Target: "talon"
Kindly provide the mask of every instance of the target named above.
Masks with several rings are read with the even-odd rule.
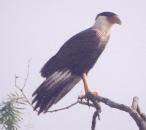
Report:
[[[99,95],[98,92],[91,92],[92,95],[97,96]]]
[[[99,95],[98,92],[87,92],[86,93],[79,96],[78,99],[82,99],[80,100],[84,99],[88,99],[85,97],[87,97],[88,93],[92,94],[94,96],[98,96]]]

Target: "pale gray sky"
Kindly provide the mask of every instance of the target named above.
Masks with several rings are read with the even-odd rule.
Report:
[[[110,41],[106,49],[89,75],[89,81],[91,86],[94,91],[99,91],[100,95],[111,98],[112,100],[129,105],[130,105],[133,96],[139,96],[140,98],[142,110],[146,113],[146,69],[146,13],[145,0],[136,1],[130,0],[124,0],[120,1],[114,0],[106,1],[108,0],[59,0],[0,0],[0,58],[1,62],[0,67],[0,80],[1,88],[0,101],[4,100],[9,93],[15,91],[14,84],[14,80],[15,74],[20,77],[19,82],[20,86],[22,84],[26,74],[27,65],[27,61],[31,59],[29,80],[25,91],[28,97],[31,99],[31,94],[39,85],[43,80],[40,75],[39,72],[44,63],[53,55],[54,55],[64,42],[73,35],[91,26],[94,23],[95,15],[103,11],[112,11],[118,14],[122,20],[123,24],[122,26],[115,26],[113,29]],[[28,107],[25,113],[24,120],[22,124],[21,130],[38,130],[43,129],[60,130],[58,129],[65,130],[69,129],[72,130],[82,130],[80,129],[88,130],[90,129],[93,110],[83,106],[78,105],[78,106],[65,111],[52,114],[47,114],[39,116]],[[101,121],[97,122],[96,129],[103,130],[109,129],[112,130],[137,130],[136,124],[130,117],[128,114],[109,108],[103,104],[102,107],[103,111],[101,115]],[[69,104],[75,101],[79,95],[83,92],[83,87],[81,82],[61,101],[53,108],[58,108]]]

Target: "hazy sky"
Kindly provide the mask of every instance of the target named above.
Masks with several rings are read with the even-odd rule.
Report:
[[[19,84],[22,85],[26,74],[28,60],[31,59],[30,68],[30,73],[29,78],[25,92],[31,101],[31,94],[39,85],[43,80],[40,75],[39,71],[43,65],[50,57],[54,55],[64,42],[73,35],[91,26],[94,23],[95,15],[103,11],[112,11],[118,14],[122,20],[122,26],[115,26],[112,31],[112,35],[107,47],[95,66],[89,74],[89,81],[93,91],[99,91],[100,95],[107,97],[113,100],[130,106],[133,96],[139,96],[142,109],[146,114],[146,67],[146,4],[145,0],[133,1],[135,0],[109,0],[111,1],[103,0],[35,0],[0,0],[0,77],[0,86],[1,88],[0,101],[4,100],[10,92],[14,92],[16,90],[14,87],[14,79],[15,75],[19,75]],[[56,113],[37,116],[35,112],[32,111],[31,107],[28,107],[25,113],[24,120],[21,126],[21,130],[43,130],[47,129],[54,130],[90,130],[92,115],[94,111],[84,106],[78,105],[68,110]],[[137,130],[137,127],[135,123],[127,113],[112,109],[104,105],[102,105],[101,121],[97,121],[96,130],[124,130],[122,129],[131,130]],[[83,93],[83,85],[81,81],[68,95],[55,106],[52,108],[58,108],[69,104],[75,101],[80,94]]]

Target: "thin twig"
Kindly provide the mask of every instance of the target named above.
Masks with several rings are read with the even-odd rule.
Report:
[[[68,106],[61,108],[53,110],[48,111],[46,112],[50,112],[51,113],[60,111],[68,109],[78,104],[80,102],[77,101],[73,103]]]
[[[28,60],[28,64],[27,69],[26,77],[24,81],[24,83],[22,89],[23,90],[26,86],[28,80],[29,74],[30,62],[32,60]]]
[[[20,87],[17,83],[17,79],[20,77],[16,76],[15,77],[15,86],[21,93],[21,94],[27,103],[32,106],[31,102],[29,100],[25,94],[24,91],[25,87],[26,87],[29,76],[30,60],[29,59],[28,63],[26,76],[22,87]]]

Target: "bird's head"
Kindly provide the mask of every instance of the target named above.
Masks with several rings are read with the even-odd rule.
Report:
[[[92,28],[97,31],[103,35],[103,33],[105,37],[106,36],[110,35],[110,32],[111,28],[114,24],[118,24],[121,25],[121,21],[117,14],[116,14],[112,12],[103,12],[99,14],[98,14],[95,19],[95,23]]]
[[[117,24],[121,25],[121,21],[117,14],[116,14],[112,12],[103,12],[99,14],[98,14],[95,19],[98,23],[98,21],[104,24],[105,23],[112,24],[110,25]]]

